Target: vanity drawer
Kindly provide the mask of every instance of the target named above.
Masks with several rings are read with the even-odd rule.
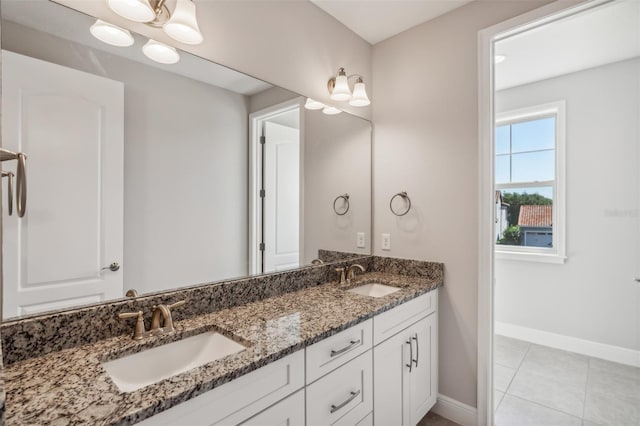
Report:
[[[374,317],[373,320],[373,344],[376,345],[391,337],[400,331],[426,316],[436,311],[438,302],[438,293],[439,289],[435,289],[417,298]]]
[[[256,414],[304,386],[304,351],[297,352],[254,371],[147,419],[140,423],[146,426],[151,425],[236,425]]]
[[[373,320],[370,319],[312,345],[306,348],[306,383],[309,384],[368,350],[372,348],[372,330]]]
[[[354,426],[373,410],[372,350],[368,350],[363,354],[345,364],[307,387],[306,392],[306,400],[307,426]]]

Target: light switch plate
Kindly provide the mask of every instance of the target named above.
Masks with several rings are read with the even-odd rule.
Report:
[[[357,248],[365,248],[365,233],[363,232],[358,232],[357,235]]]
[[[381,246],[382,250],[391,250],[390,234],[386,233],[383,233],[382,236],[382,244]]]

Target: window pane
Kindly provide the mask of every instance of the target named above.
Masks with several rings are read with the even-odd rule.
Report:
[[[550,117],[541,119],[511,124],[512,149],[512,153],[536,150],[547,149],[555,149],[555,117]]]
[[[496,201],[496,242],[500,245],[552,248],[553,240],[553,190],[551,186],[545,187],[529,188],[501,189],[502,199]]]
[[[508,154],[510,151],[510,125],[504,125],[496,127],[495,132],[496,145],[495,150],[495,155],[504,154]]]
[[[521,154],[516,154],[512,155],[512,178],[511,182],[529,182],[555,180],[555,150],[546,150],[548,151],[533,152]]]
[[[510,155],[496,155],[495,170],[495,179],[496,183],[510,183]]]

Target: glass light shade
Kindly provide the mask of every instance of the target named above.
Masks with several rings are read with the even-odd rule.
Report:
[[[196,18],[196,5],[190,0],[177,0],[177,5],[170,19],[163,27],[164,30],[168,35],[176,40],[186,44],[199,44],[203,41],[203,37],[199,29]]]
[[[369,105],[370,101],[366,93],[365,84],[361,82],[357,82],[354,87],[353,95],[349,103],[352,106],[360,107]]]
[[[347,76],[342,73],[337,76],[335,80],[335,85],[331,94],[331,99],[338,101],[343,101],[347,100],[351,98],[351,92],[348,85],[348,81]]]
[[[97,20],[90,28],[90,33],[99,40],[107,44],[119,47],[127,47],[133,45],[134,39],[130,32],[114,25],[101,20]]]
[[[156,62],[164,64],[173,64],[178,62],[180,58],[179,54],[176,49],[172,47],[156,41],[151,39],[142,47],[142,49],[144,54],[150,59]]]
[[[130,20],[138,22],[152,22],[156,17],[155,12],[147,0],[107,0],[108,6],[117,14]]]
[[[333,115],[340,114],[342,111],[340,109],[330,106],[325,106],[322,112],[325,114],[329,115]]]
[[[323,108],[326,106],[322,103],[314,100],[310,98],[307,98],[304,107],[309,110],[318,110]]]

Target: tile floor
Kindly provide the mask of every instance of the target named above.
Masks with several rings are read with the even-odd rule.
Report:
[[[632,367],[496,335],[494,351],[494,385],[495,425],[500,426],[570,426],[640,426],[640,368]]]

